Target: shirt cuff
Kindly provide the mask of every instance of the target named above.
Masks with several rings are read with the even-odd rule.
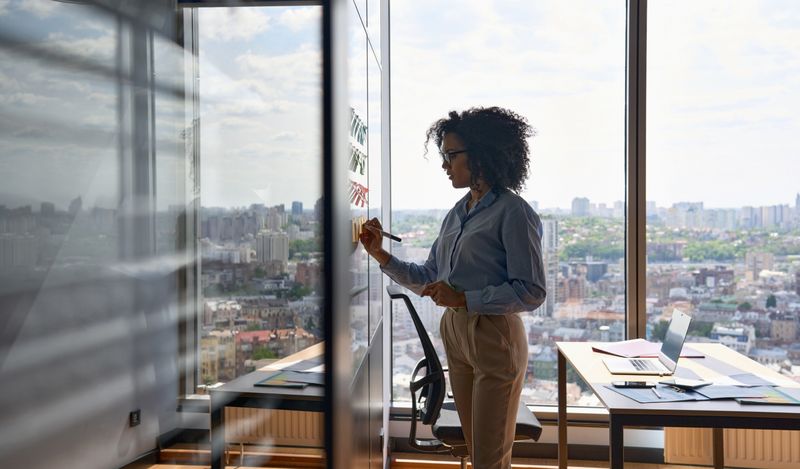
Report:
[[[466,300],[466,307],[468,315],[474,315],[479,313],[480,308],[483,304],[481,297],[482,290],[473,290],[469,291],[464,292]]]
[[[402,265],[400,261],[395,256],[391,255],[389,261],[384,265],[380,267],[381,271],[390,275],[399,273],[399,269]]]

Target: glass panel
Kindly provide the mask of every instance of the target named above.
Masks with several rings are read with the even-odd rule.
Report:
[[[200,91],[201,137],[201,225],[200,241],[202,256],[201,380],[205,383],[225,382],[322,341],[321,292],[322,233],[321,222],[321,69],[320,8],[253,8],[199,8]]]
[[[381,24],[380,20],[381,14],[381,8],[382,0],[368,0],[367,29],[370,43],[378,59],[380,60],[381,54]]]
[[[7,467],[121,467],[150,450],[160,433],[172,430],[158,424],[175,420],[174,400],[180,386],[177,324],[185,286],[181,272],[187,266],[177,232],[182,208],[189,202],[184,191],[187,176],[181,132],[183,126],[182,55],[173,26],[177,23],[173,2],[141,1],[120,12],[115,1],[98,8],[90,2],[0,2],[0,325],[0,375],[4,390],[0,395],[0,465]],[[143,425],[134,429],[126,428],[129,411],[139,408]],[[110,451],[82,450],[83,448],[115,448]],[[149,15],[136,16],[139,7]]]
[[[373,55],[368,52],[368,130],[367,134],[368,142],[369,211],[369,218],[378,218],[384,224],[382,205],[383,194],[381,180],[382,173],[381,130],[381,71]],[[383,276],[378,262],[369,256],[369,284],[370,288],[369,301],[369,333],[370,341],[382,317]]]
[[[651,340],[662,341],[670,318],[676,308],[693,316],[688,342],[720,342],[793,378],[800,375],[800,346],[797,342],[797,326],[800,313],[800,199],[796,175],[800,121],[796,111],[800,105],[800,41],[800,6],[796,2],[698,1],[650,2],[648,7],[647,224],[647,335]]]
[[[539,134],[531,140],[531,176],[522,195],[542,218],[544,258],[547,278],[548,301],[536,311],[522,314],[529,340],[529,366],[522,398],[529,403],[556,404],[556,340],[618,340],[624,337],[625,300],[624,259],[625,135],[625,2],[613,0],[565,2],[556,0],[506,1],[466,5],[461,2],[443,4],[418,0],[392,3],[392,15],[392,227],[405,241],[393,251],[402,260],[424,262],[445,214],[466,191],[452,189],[434,147],[425,159],[422,144],[428,126],[449,112],[476,106],[505,106],[528,118]],[[409,374],[422,353],[416,334],[402,304],[394,305],[393,399],[407,400]],[[437,330],[442,311],[430,301],[413,298],[438,350],[443,350]],[[568,403],[596,405],[598,400],[570,376]],[[443,14],[457,8],[459,15]]]
[[[370,201],[379,207],[380,195],[375,200],[370,188],[370,177],[372,173],[369,168],[367,157],[369,151],[368,142],[367,40],[355,4],[348,3],[349,12],[348,45],[348,82],[351,119],[349,139],[351,155],[349,169],[350,208],[354,226],[353,247],[351,262],[352,284],[355,292],[351,302],[351,329],[353,345],[353,368],[357,370],[367,351],[369,328],[369,309],[372,293],[361,293],[368,288],[369,272],[368,255],[358,242],[356,232],[362,223],[373,214]]]

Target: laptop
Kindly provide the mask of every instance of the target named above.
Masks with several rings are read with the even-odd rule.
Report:
[[[675,309],[660,351],[657,358],[604,358],[603,362],[611,374],[645,375],[656,375],[660,376],[673,375],[686,337],[691,320],[690,316]]]

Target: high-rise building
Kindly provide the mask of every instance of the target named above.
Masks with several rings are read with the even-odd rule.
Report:
[[[55,206],[53,203],[49,202],[42,202],[40,211],[42,216],[51,216],[55,214]]]
[[[704,218],[704,206],[703,202],[680,202],[672,205],[668,212],[667,225],[672,227],[693,228],[702,227]]]
[[[70,214],[75,215],[82,210],[82,197],[78,196],[70,202],[68,210]]]
[[[293,201],[292,203],[292,207],[291,212],[293,216],[301,216],[303,213],[303,203],[299,201]]]
[[[762,270],[772,270],[774,263],[774,254],[767,252],[747,252],[745,255],[745,268],[748,279],[752,280],[756,280]]]
[[[577,197],[572,200],[571,214],[575,217],[586,217],[590,215],[590,199],[581,197]]]
[[[273,261],[280,261],[282,266],[282,271],[285,272],[288,264],[288,257],[289,243],[288,236],[284,233],[278,233],[266,231],[262,231],[256,238],[256,254],[259,263],[267,263]]]
[[[538,316],[547,317],[552,317],[557,296],[558,280],[558,220],[554,219],[544,219],[542,222],[543,233],[542,242],[542,250],[543,264],[545,269],[546,297],[545,301],[540,307],[535,310],[534,314]]]
[[[797,193],[795,201],[795,212],[798,217],[800,217],[800,193]]]

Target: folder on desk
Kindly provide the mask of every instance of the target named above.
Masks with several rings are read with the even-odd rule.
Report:
[[[324,373],[303,372],[288,370],[280,370],[271,374],[266,378],[256,383],[255,386],[270,386],[292,388],[302,388],[309,384],[313,385],[324,386]]]
[[[650,342],[644,339],[638,338],[624,341],[596,344],[592,346],[593,351],[628,358],[638,358],[657,357],[662,344]],[[704,355],[688,346],[684,346],[681,351],[680,358],[704,358]]]
[[[658,395],[653,392],[653,388],[635,388],[615,387],[612,385],[605,385],[606,388],[624,396],[637,402],[645,404],[652,403],[662,403],[686,401],[691,401],[708,400],[708,398],[694,391],[687,391],[677,390],[669,386],[663,385],[659,385],[656,387]]]
[[[290,380],[289,372],[281,371],[277,371],[266,378],[254,384],[256,386],[277,387],[301,389],[308,385],[307,383],[294,381]]]
[[[735,399],[741,404],[764,405],[800,405],[800,389],[794,388],[784,388],[778,387],[772,388],[768,387],[764,387],[764,397],[758,398],[743,398]]]

